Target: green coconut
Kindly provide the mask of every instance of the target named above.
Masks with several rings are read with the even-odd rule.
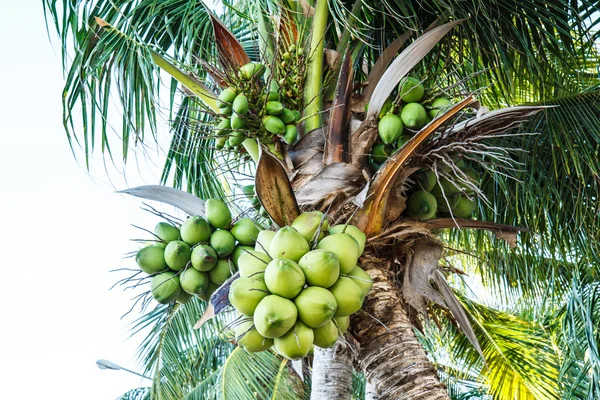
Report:
[[[274,339],[274,345],[278,353],[289,359],[298,360],[308,355],[312,347],[314,340],[314,334],[312,329],[308,327],[300,321],[297,321],[292,329],[290,330],[282,336]]]
[[[191,251],[190,246],[186,243],[182,241],[173,241],[168,243],[167,247],[165,248],[164,257],[167,264],[171,269],[178,271],[183,269],[187,265],[191,258]]]
[[[304,273],[307,283],[311,286],[317,286],[325,288],[328,288],[334,284],[339,277],[340,271],[340,267],[338,258],[334,253],[320,249],[316,249],[305,254],[300,260],[298,264]]]
[[[360,255],[359,250],[360,250],[358,242],[348,233],[339,233],[330,235],[324,238],[318,243],[317,248],[334,253],[338,258],[340,266],[340,271],[345,274],[350,272],[356,265]]]
[[[408,215],[416,219],[421,220],[427,220],[432,218],[435,216],[437,209],[437,202],[435,197],[430,193],[420,190],[422,191],[417,191],[410,195],[407,201],[407,206],[406,210]]]
[[[295,120],[296,122],[296,115],[294,111],[290,110],[291,109],[284,108],[281,114],[278,116],[285,125],[292,124]]]
[[[237,245],[231,255],[231,259],[235,266],[239,268],[238,265],[239,258],[246,252],[253,250],[253,246],[245,246]]]
[[[335,298],[329,290],[315,286],[311,286],[302,290],[294,300],[294,302],[298,310],[298,318],[309,327],[314,328],[318,328],[323,326],[329,322],[336,312],[337,306]]]
[[[324,237],[325,233],[329,228],[329,223],[322,212],[318,211],[314,211],[300,214],[292,223],[291,226],[309,243],[313,240],[316,232],[320,229],[319,240]]]
[[[263,75],[266,68],[263,64],[250,62],[240,67],[239,72],[240,77],[245,80],[253,80],[258,78]]]
[[[215,267],[208,272],[210,281],[219,286],[221,285],[235,273],[235,266],[229,264],[229,260],[225,259],[219,259]]]
[[[431,118],[435,118],[440,115],[444,114],[444,113],[449,107],[447,106],[451,105],[451,101],[449,99],[445,98],[438,98],[430,105],[429,115]]]
[[[236,343],[247,351],[251,353],[263,351],[269,349],[273,344],[273,339],[269,339],[262,336],[254,327],[253,321],[251,319],[236,325],[235,331]]]
[[[168,268],[164,258],[164,248],[157,246],[151,245],[143,248],[138,251],[136,255],[136,262],[142,271],[148,274],[153,274],[164,270]]]
[[[359,247],[359,257],[363,253],[366,243],[366,234],[362,232],[359,228],[354,225],[339,224],[329,229],[329,234],[334,234],[345,233],[350,235],[357,243]]]
[[[416,186],[422,190],[430,193],[435,186],[437,182],[436,174],[430,170],[428,171],[422,171],[416,174],[414,178],[416,182]]]
[[[232,104],[232,108],[236,113],[241,115],[245,115],[248,113],[249,107],[249,103],[247,98],[244,94],[240,93],[235,98]]]
[[[259,252],[268,253],[271,242],[275,236],[276,232],[268,230],[261,230],[258,235],[254,249]]]
[[[478,186],[480,182],[481,178],[480,174],[475,170],[471,168],[461,168],[462,172],[466,175],[468,181],[474,186]],[[465,192],[470,194],[473,193],[473,188],[465,182],[464,183],[465,178],[461,174],[460,179],[456,179],[457,183],[461,188]]]
[[[238,268],[240,272],[240,276],[243,277],[255,276],[255,274],[266,271],[267,265],[273,260],[266,254],[254,250],[250,250],[243,254],[242,254],[238,260]]]
[[[162,242],[156,242],[156,245],[165,248],[168,243],[179,239],[180,231],[174,226],[168,223],[164,222],[158,222],[154,229],[154,233]]]
[[[464,196],[459,196],[459,200],[455,207],[454,206],[451,210],[454,215],[461,218],[471,218],[475,212],[477,208],[477,203],[475,199],[470,199]]]
[[[291,300],[275,295],[269,295],[262,299],[256,308],[253,317],[254,324],[257,331],[263,336],[267,338],[278,338],[290,330],[294,325],[297,319],[297,308]]]
[[[425,108],[421,104],[412,102],[407,104],[403,107],[401,112],[400,117],[402,121],[407,128],[414,129],[420,129],[427,124],[427,114]]]
[[[198,295],[199,298],[205,301],[208,301],[212,295],[219,287],[219,285],[209,281],[208,287],[205,293]]]
[[[334,346],[337,341],[339,333],[338,328],[333,321],[329,320],[324,326],[317,328],[313,328],[314,338],[314,345],[321,348],[329,348]]]
[[[298,262],[300,258],[310,250],[308,242],[300,233],[290,226],[286,226],[278,230],[271,242],[269,246],[269,255],[273,258],[285,258],[293,261]]]
[[[460,200],[462,194],[458,193],[454,193],[456,194],[448,195],[444,198],[442,195],[436,196],[437,206],[438,211],[445,213],[450,212],[450,209],[455,208]]]
[[[267,266],[264,275],[265,284],[270,292],[277,295],[290,299],[292,299],[298,295],[302,289],[305,283],[305,276],[298,264],[291,260],[279,258],[274,258]]]
[[[453,182],[445,178],[440,178],[437,183],[431,191],[432,194],[437,197],[450,196],[461,192],[460,186],[457,182]]]
[[[278,134],[280,135],[285,133],[285,123],[279,118],[275,116],[266,116],[262,121],[264,126],[267,131],[273,134]],[[282,114],[282,118],[283,116],[286,114]]]
[[[192,216],[183,223],[181,227],[181,239],[190,245],[193,246],[201,242],[207,242],[211,234],[211,230],[209,224],[203,217],[199,216]]]
[[[258,236],[259,230],[256,226],[254,222],[249,218],[244,218],[237,220],[231,229],[231,233],[235,239],[243,245],[254,245]]]
[[[393,104],[393,102],[391,98],[387,98],[382,106],[378,116],[378,119],[382,119],[392,108]]]
[[[254,184],[250,184],[242,187],[242,191],[246,197],[250,199],[254,198],[255,194],[255,186]]]
[[[400,136],[397,141],[396,144],[397,149],[399,149],[403,147],[411,138],[412,140],[412,136],[407,134],[404,134]]]
[[[289,124],[285,126],[285,131],[283,137],[284,141],[288,144],[291,145],[295,143],[298,137],[298,131],[296,126],[292,124]]]
[[[183,290],[181,290],[176,300],[178,302],[176,303],[184,304],[188,303],[194,296],[188,293]]]
[[[350,322],[350,317],[348,316],[341,317],[337,316],[335,316],[332,320],[336,325],[339,331],[342,335],[347,332]]]
[[[377,164],[383,164],[393,152],[393,149],[387,145],[382,143],[378,143],[373,146],[371,153],[371,160]]]
[[[420,80],[413,77],[404,77],[400,82],[398,88],[399,92],[399,96],[401,100],[408,103],[420,101],[424,95],[424,87],[420,81]]]
[[[181,290],[179,277],[174,274],[173,272],[167,271],[154,276],[151,281],[151,292],[154,299],[161,304],[167,304],[176,300]]]
[[[346,276],[351,279],[360,287],[365,297],[373,285],[373,281],[369,274],[366,273],[363,269],[357,266]]]
[[[220,108],[224,108],[228,106],[232,103],[236,96],[236,92],[235,88],[225,88],[219,95],[217,101],[217,106]]]
[[[253,315],[256,308],[262,299],[269,294],[263,278],[262,276],[257,276],[253,277],[242,277],[234,280],[230,286],[229,295],[229,302],[235,307],[237,311],[245,315],[249,316]]]
[[[208,274],[205,272],[201,272],[193,268],[187,268],[181,273],[180,278],[180,284],[182,289],[186,292],[190,294],[198,295],[203,293],[207,290],[209,282]]]
[[[209,224],[216,228],[224,229],[228,228],[231,222],[231,213],[227,205],[223,202],[217,199],[210,199],[205,202],[206,218],[208,220]]]
[[[193,248],[191,256],[191,262],[193,267],[199,271],[208,271],[212,269],[217,263],[218,258],[217,254],[211,246],[205,245],[198,245]]]
[[[230,255],[233,251],[235,247],[235,239],[231,232],[226,230],[218,230],[213,232],[210,238],[210,246],[214,249],[216,253],[219,258],[224,258]]]
[[[384,144],[389,144],[395,142],[401,135],[403,131],[404,127],[403,122],[401,118],[394,114],[388,113],[379,121],[378,126],[378,132],[380,137]]]
[[[329,290],[333,295],[336,300],[338,307],[334,316],[348,316],[359,310],[362,306],[364,295],[362,289],[350,278],[341,276],[338,280]]]

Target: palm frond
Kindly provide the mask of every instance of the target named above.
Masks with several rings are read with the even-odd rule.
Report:
[[[133,389],[125,393],[118,398],[118,400],[150,400],[150,388],[144,387],[143,388],[139,388]]]

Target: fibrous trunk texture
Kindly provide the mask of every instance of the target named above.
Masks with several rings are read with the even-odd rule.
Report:
[[[419,400],[449,400],[445,386],[440,381],[435,369],[418,341],[395,284],[392,272],[379,263],[367,263],[363,264],[364,269],[373,278],[374,284],[364,303],[363,312],[358,312],[350,325],[354,327],[354,335],[360,344],[359,366],[364,372],[367,379],[375,388],[380,400],[394,399]]]
[[[311,400],[347,400],[351,399],[352,384],[352,358],[346,344],[339,340],[337,344],[332,348],[328,349],[322,349],[315,346],[312,378]]]

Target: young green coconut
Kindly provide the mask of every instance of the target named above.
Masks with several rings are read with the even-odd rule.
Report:
[[[232,276],[235,271],[235,267],[229,264],[229,261],[226,259],[219,259],[215,267],[208,272],[210,281],[219,286],[223,284],[226,280]]]
[[[151,294],[156,301],[161,304],[167,304],[176,300],[180,293],[181,289],[179,277],[174,274],[173,272],[167,271],[154,276],[151,281]]]
[[[231,222],[231,213],[229,209],[225,203],[217,199],[210,199],[205,202],[206,219],[208,220],[209,224],[216,228],[224,229],[228,228]]]
[[[237,344],[249,352],[252,353],[263,351],[269,349],[274,343],[273,339],[265,338],[255,329],[252,319],[250,319],[237,325],[235,329],[235,335]]]
[[[310,250],[307,240],[292,227],[286,226],[277,231],[270,244],[268,254],[273,258],[283,258],[297,262],[301,259],[300,258]]]
[[[165,261],[164,256],[164,248],[159,246],[151,245],[143,248],[138,251],[136,255],[136,262],[142,271],[148,274],[153,274],[167,269],[168,267]]]
[[[324,288],[328,288],[334,284],[339,277],[340,271],[340,266],[338,258],[334,253],[320,249],[316,249],[305,254],[300,260],[298,264],[304,273],[307,283],[312,286],[319,286]]]
[[[339,334],[338,328],[334,322],[330,319],[324,326],[317,328],[313,329],[314,339],[314,345],[323,348],[329,348],[333,346],[337,341]]]
[[[357,243],[359,247],[359,256],[363,254],[366,243],[366,235],[359,228],[354,225],[349,225],[341,224],[333,227],[329,229],[329,233],[332,234],[346,233],[353,237]]]
[[[318,240],[321,240],[324,236],[329,227],[329,223],[322,212],[316,211],[301,214],[292,222],[291,227],[295,229],[302,235],[307,242],[311,243],[314,239],[316,232],[320,229]]]
[[[160,222],[155,226],[154,233],[159,239],[160,237],[161,242],[156,242],[156,245],[165,248],[169,242],[174,241],[179,239],[180,233],[179,229],[172,225],[166,222]]]
[[[290,330],[294,325],[297,319],[298,310],[291,300],[275,295],[269,295],[262,299],[256,308],[253,317],[255,327],[260,334],[267,338],[278,338]]]
[[[191,246],[195,245],[202,242],[206,242],[210,239],[211,231],[209,224],[205,219],[200,216],[193,216],[189,218],[182,224],[180,232],[182,240]]]
[[[218,258],[217,254],[211,246],[205,245],[198,245],[193,248],[191,255],[191,263],[193,267],[199,271],[205,272],[210,270],[217,264]]]
[[[340,233],[327,236],[318,243],[317,248],[320,249],[332,252],[338,257],[341,273],[349,273],[356,265],[360,254],[359,251],[359,244],[352,236],[347,233]]]
[[[258,235],[254,249],[256,251],[267,254],[271,243],[276,234],[276,232],[268,230],[261,230]]]
[[[210,247],[212,247],[220,259],[229,256],[233,251],[235,247],[235,239],[231,232],[226,230],[216,230],[210,237]]]
[[[302,289],[305,283],[305,276],[298,264],[291,260],[279,258],[274,258],[267,266],[265,270],[264,277],[265,283],[269,291],[274,294],[281,296],[285,298],[292,299],[298,295]]]
[[[349,327],[350,321],[350,317],[348,316],[342,316],[344,317],[338,316],[334,316],[333,320],[332,321],[337,327],[339,331],[339,334],[344,335],[342,334],[346,333]]]
[[[191,259],[191,251],[190,246],[186,243],[182,241],[176,240],[168,243],[165,249],[164,253],[164,257],[165,261],[169,267],[174,270],[178,271],[183,269]]]
[[[254,248],[252,246],[238,245],[237,245],[232,253],[230,257],[235,266],[238,267],[238,262],[240,257],[246,252],[253,251]]]
[[[357,266],[346,276],[351,279],[360,287],[365,297],[373,285],[373,280],[363,269]]]
[[[292,329],[291,329],[282,336],[274,339],[274,345],[278,353],[279,353],[285,357],[294,360],[298,360],[306,356],[311,350],[314,340],[314,335],[313,330],[300,321],[297,321]]]
[[[316,286],[304,288],[294,300],[294,302],[298,310],[298,317],[303,323],[312,328],[318,328],[323,326],[330,322],[337,309],[337,303],[335,298],[331,292],[326,289]]]
[[[249,218],[242,218],[235,223],[231,229],[231,233],[236,240],[243,245],[254,245],[258,237],[259,231],[254,222]]]
[[[209,278],[207,272],[201,272],[193,268],[187,268],[181,273],[180,278],[180,284],[182,289],[187,293],[194,295],[198,295],[203,293],[207,290],[209,282]]]
[[[338,280],[329,290],[333,295],[337,303],[338,307],[334,315],[337,317],[342,316],[348,316],[359,310],[362,306],[364,295],[360,287],[350,278],[341,276]]]
[[[272,260],[267,254],[258,252],[258,251],[251,250],[243,254],[242,254],[238,260],[238,267],[241,277],[247,277],[254,276],[258,273],[266,271],[267,266]]]
[[[250,316],[254,314],[256,308],[263,298],[269,294],[263,278],[259,276],[254,277],[244,277],[236,279],[232,282],[229,292],[229,302],[235,307],[237,311],[245,315]]]

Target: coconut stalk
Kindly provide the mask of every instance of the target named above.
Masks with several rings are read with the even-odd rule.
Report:
[[[311,400],[346,400],[351,398],[352,390],[352,357],[346,344],[342,341],[338,339],[338,343],[333,348],[325,349],[315,347],[312,377]]]
[[[327,0],[317,0],[315,7],[315,13],[313,19],[310,48],[309,49],[307,73],[304,94],[304,100],[305,132],[309,132],[315,129],[322,127],[323,95],[322,91],[323,79],[323,67],[324,39],[329,13],[328,3]]]

